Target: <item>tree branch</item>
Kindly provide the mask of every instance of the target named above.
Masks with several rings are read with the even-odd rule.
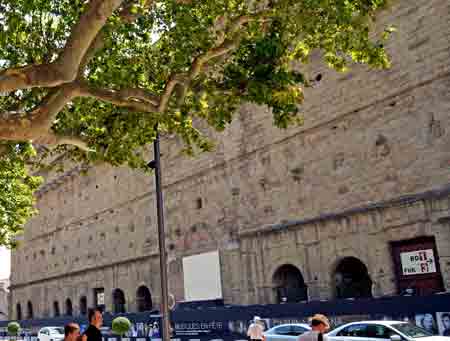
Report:
[[[262,11],[257,13],[238,17],[228,23],[225,17],[221,17],[216,20],[215,30],[217,35],[216,46],[204,53],[196,57],[193,62],[190,69],[187,74],[176,74],[171,76],[165,87],[158,110],[162,112],[166,110],[170,98],[176,87],[177,105],[180,106],[183,102],[190,84],[200,73],[205,64],[212,59],[225,55],[238,47],[242,35],[240,31],[241,27],[251,21],[258,20],[266,21],[267,20],[264,16],[269,14],[269,11]],[[233,37],[230,39],[226,39],[227,35]]]
[[[48,131],[51,127],[57,115],[65,106],[69,102],[74,98],[78,96],[78,88],[76,83],[68,83],[56,88],[52,89],[49,93],[44,99],[42,104],[36,109],[31,112],[30,119],[32,124]]]
[[[93,151],[88,146],[87,142],[83,141],[81,138],[73,136],[60,136],[54,135],[55,139],[54,145],[70,145],[75,146],[80,149],[84,151]]]
[[[124,107],[136,111],[141,112],[154,113],[158,111],[157,105],[153,104],[158,102],[156,96],[142,89],[135,89],[133,88],[120,90],[106,89],[100,89],[91,87],[86,83],[78,83],[78,95],[84,97],[93,97],[99,100],[108,102],[120,107]]]
[[[19,89],[26,89],[36,87],[55,87],[73,81],[77,74],[81,61],[92,42],[95,38],[113,12],[119,7],[123,0],[91,0],[86,10],[81,16],[79,21],[74,27],[62,52],[55,62],[49,64],[31,65],[23,67],[6,69],[0,72],[0,92],[10,92]]]
[[[97,35],[89,47],[80,64],[78,72],[78,76],[80,79],[83,74],[84,70],[89,63],[94,57],[96,53],[104,47],[106,34],[105,33],[105,28],[103,28]],[[133,13],[132,9],[135,3],[132,1],[122,8],[119,13],[119,17],[123,23],[131,23],[135,21],[141,14],[137,13]],[[144,8],[150,7],[154,0],[145,0]]]
[[[182,83],[182,76],[178,74],[175,74],[170,77],[168,82],[166,84],[163,95],[162,94],[161,99],[158,108],[158,112],[162,113],[166,110],[169,100],[174,90],[176,85]]]
[[[77,88],[71,82],[55,89],[52,89],[37,108],[31,112],[24,115],[20,114],[15,114],[5,113],[0,116],[0,139],[5,140],[38,140],[47,136],[56,116],[70,100],[76,96],[77,92]]]
[[[70,70],[71,76],[71,80],[74,80],[81,62],[89,47],[105,24],[107,20],[121,4],[123,0],[91,0],[88,8],[74,27],[63,51],[55,62],[58,65]]]

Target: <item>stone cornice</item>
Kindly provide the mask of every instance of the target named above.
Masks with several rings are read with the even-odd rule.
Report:
[[[9,286],[10,291],[32,285],[38,284],[50,281],[55,280],[77,276],[89,272],[102,270],[113,267],[118,266],[124,265],[141,261],[145,261],[155,257],[159,255],[158,251],[149,254],[141,256],[130,258],[112,263],[97,265],[76,270],[67,273],[63,273],[38,279],[20,283],[14,283]]]
[[[352,208],[338,212],[330,213],[326,213],[315,217],[304,219],[288,221],[283,223],[268,225],[257,228],[248,229],[239,231],[239,237],[251,237],[260,234],[264,234],[298,228],[305,225],[317,223],[325,221],[336,220],[355,215],[365,213],[372,211],[404,206],[411,205],[418,202],[434,199],[440,199],[450,196],[450,184],[447,185],[439,189],[430,190],[425,192],[409,195],[402,196],[395,198],[370,204]]]

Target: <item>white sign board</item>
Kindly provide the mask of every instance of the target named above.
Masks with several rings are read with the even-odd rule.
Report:
[[[414,275],[432,273],[436,273],[436,266],[435,262],[434,253],[432,249],[427,249],[425,250],[420,250],[409,252],[400,253],[401,262],[403,275]]]
[[[186,301],[222,299],[221,275],[219,255],[219,251],[213,251],[183,258],[184,297]]]
[[[104,305],[105,303],[105,296],[104,292],[98,292],[97,295],[97,305]]]

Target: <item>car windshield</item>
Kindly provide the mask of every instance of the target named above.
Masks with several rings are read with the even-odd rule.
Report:
[[[60,327],[56,328],[51,328],[50,331],[51,334],[64,334],[64,329]]]
[[[418,338],[432,336],[432,334],[427,331],[412,324],[408,323],[400,323],[398,324],[392,324],[391,326],[407,336],[413,338]]]

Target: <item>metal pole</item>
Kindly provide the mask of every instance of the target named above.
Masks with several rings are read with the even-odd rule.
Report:
[[[160,265],[161,291],[162,299],[162,341],[170,341],[170,324],[169,319],[168,296],[168,283],[167,266],[165,242],[164,218],[163,207],[163,198],[161,182],[161,173],[160,150],[160,142],[158,129],[156,127],[156,137],[154,141],[154,162],[155,176],[156,198],[157,208],[158,230]]]

